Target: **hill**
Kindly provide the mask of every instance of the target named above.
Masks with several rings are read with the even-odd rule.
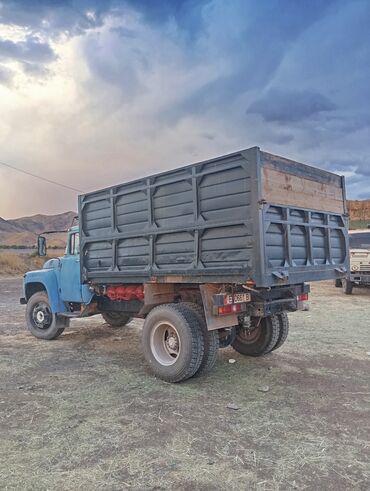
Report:
[[[16,233],[21,231],[22,229],[16,224],[11,223],[11,221],[6,220],[0,217],[0,232],[10,232]]]
[[[73,219],[77,213],[70,211],[61,214],[53,215],[47,215],[39,214],[32,216],[6,220],[0,217],[0,246],[13,247],[31,247],[35,246],[37,234],[49,230],[66,230],[71,226]],[[50,236],[47,243],[51,246],[64,247],[65,243],[65,234],[58,234]]]
[[[47,230],[64,230],[70,227],[74,218],[77,214],[74,212],[71,211],[56,215],[48,215],[38,214],[33,216],[7,220],[7,223],[20,229],[35,233],[40,233]]]
[[[347,203],[348,208],[350,216],[352,220],[370,220],[370,199],[368,200],[348,200]]]

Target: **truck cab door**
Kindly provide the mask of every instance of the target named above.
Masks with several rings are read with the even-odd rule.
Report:
[[[69,237],[65,255],[61,258],[60,271],[60,295],[63,301],[68,302],[82,302],[82,296],[80,274],[80,265],[79,242],[79,232],[74,232],[69,235]]]

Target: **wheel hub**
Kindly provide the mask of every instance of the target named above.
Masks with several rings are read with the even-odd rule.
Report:
[[[259,328],[254,328],[256,329],[248,330],[244,330],[244,329],[240,331],[240,336],[245,342],[249,343],[253,343],[259,338],[261,329]]]
[[[49,328],[52,322],[52,314],[48,305],[43,302],[39,302],[41,303],[36,304],[33,310],[32,315],[32,321],[35,327],[41,329],[45,329]]]
[[[155,325],[151,334],[151,338],[150,343],[152,352],[157,361],[163,365],[168,366],[175,363],[181,351],[181,341],[175,326],[174,326],[168,322],[160,322]]]
[[[168,338],[166,342],[167,342],[168,348],[172,350],[177,350],[178,348],[178,342],[177,337],[173,334],[171,334]]]
[[[237,335],[244,343],[248,344],[252,344],[256,342],[260,336],[262,331],[262,327],[260,322],[256,323],[257,322],[253,322],[249,321],[245,322],[239,327]]]

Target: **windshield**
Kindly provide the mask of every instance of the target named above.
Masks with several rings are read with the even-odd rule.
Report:
[[[370,249],[370,232],[367,232],[363,233],[355,233],[349,234],[349,244],[350,248],[355,249]]]

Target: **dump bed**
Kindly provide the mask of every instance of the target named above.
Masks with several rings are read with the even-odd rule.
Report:
[[[80,196],[79,203],[82,280],[99,283],[164,282],[198,283],[221,282],[242,283],[252,278],[258,288],[341,277],[348,267],[348,242],[344,178],[322,170],[260,151],[256,146],[250,149],[176,169]]]

